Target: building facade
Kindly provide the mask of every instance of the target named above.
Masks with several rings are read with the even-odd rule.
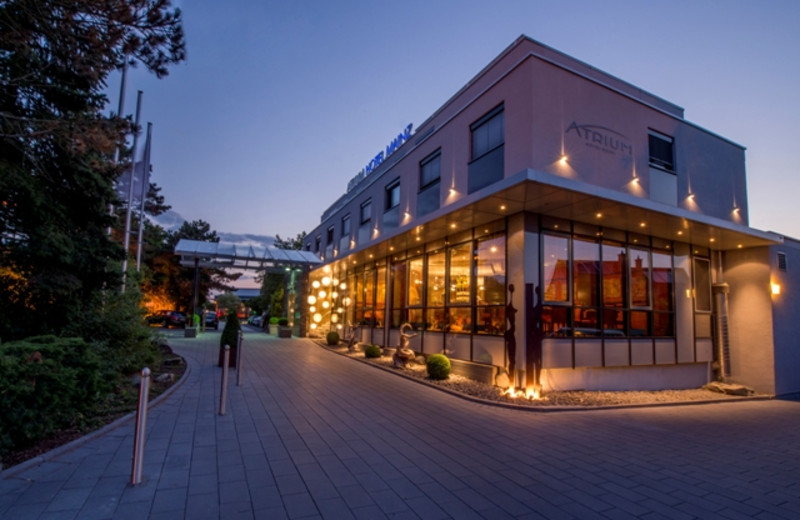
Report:
[[[409,124],[349,182],[347,191],[322,216],[320,225],[308,235],[304,249],[318,254],[324,264],[312,272],[302,313],[312,334],[338,329],[367,343],[396,347],[402,323],[415,329],[410,347],[423,354],[446,352],[459,369],[496,384],[528,389],[647,389],[696,387],[716,378],[747,384],[765,393],[780,394],[798,392],[799,349],[790,325],[800,315],[789,288],[796,285],[787,266],[800,259],[798,244],[777,234],[748,228],[744,147],[684,120],[683,109],[524,36],[512,44],[414,131]]]

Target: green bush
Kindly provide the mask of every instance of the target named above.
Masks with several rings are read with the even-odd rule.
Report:
[[[269,324],[272,325],[278,325],[280,319],[276,316],[274,316],[269,318]]]
[[[426,363],[427,371],[429,378],[436,380],[443,380],[449,377],[451,370],[451,365],[449,360],[444,354],[433,354],[427,358]]]
[[[25,448],[61,429],[73,426],[84,427],[90,414],[112,389],[115,378],[105,371],[106,364],[101,356],[102,348],[79,338],[58,338],[54,336],[40,336],[0,345],[0,460],[7,450]]]
[[[278,321],[278,325],[281,326],[288,326],[288,322],[289,323],[287,318],[280,318]]]
[[[364,348],[364,353],[366,358],[377,358],[381,357],[382,353],[382,348],[377,345],[369,345]]]
[[[230,348],[229,366],[236,366],[236,357],[238,349],[238,339],[241,326],[239,319],[235,313],[230,313],[227,318],[225,326],[221,335],[218,359],[218,366],[223,366],[224,358],[224,346],[229,344]]]

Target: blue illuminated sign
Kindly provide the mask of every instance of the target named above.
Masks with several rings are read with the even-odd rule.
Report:
[[[385,150],[378,152],[362,170],[353,178],[348,182],[347,191],[349,192],[363,180],[372,173],[391,155],[403,144],[410,139],[413,124],[408,124],[406,128],[400,133],[386,146]]]

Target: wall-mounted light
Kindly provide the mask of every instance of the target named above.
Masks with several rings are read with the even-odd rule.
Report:
[[[781,291],[781,287],[780,284],[776,283],[771,283],[771,291],[772,295],[780,295]]]
[[[559,159],[559,163],[564,164],[566,164],[568,160],[568,156],[566,154],[562,154]]]

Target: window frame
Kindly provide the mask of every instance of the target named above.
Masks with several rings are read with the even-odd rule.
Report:
[[[372,203],[371,197],[365,201],[361,203],[360,208],[359,217],[359,221],[361,225],[367,224],[371,221],[372,217],[372,211],[371,207]],[[365,209],[367,214],[365,217]]]
[[[401,179],[398,177],[385,186],[385,205],[384,210],[389,211],[400,206],[401,190]],[[394,200],[396,196],[396,201]]]
[[[430,154],[419,163],[419,193],[434,185],[441,182],[441,149],[437,149],[436,151]],[[424,172],[426,167],[434,163],[434,161],[438,161],[439,169],[437,176],[434,178],[425,182]]]
[[[351,214],[349,213],[341,218],[341,236],[344,237],[349,236],[351,232]]]
[[[504,109],[504,103],[501,103],[488,112],[470,125],[470,162],[476,161],[495,150],[505,145],[505,132]],[[501,125],[502,131],[502,138],[499,143],[487,145],[487,149],[478,154],[475,148],[475,137],[476,131],[485,127],[488,129],[487,125],[498,117],[504,118]]]
[[[648,129],[648,150],[649,166],[670,173],[676,173],[675,154],[675,138],[652,129]],[[660,141],[664,145],[668,145],[671,158],[667,159],[654,155],[654,148],[653,144],[654,140]]]

